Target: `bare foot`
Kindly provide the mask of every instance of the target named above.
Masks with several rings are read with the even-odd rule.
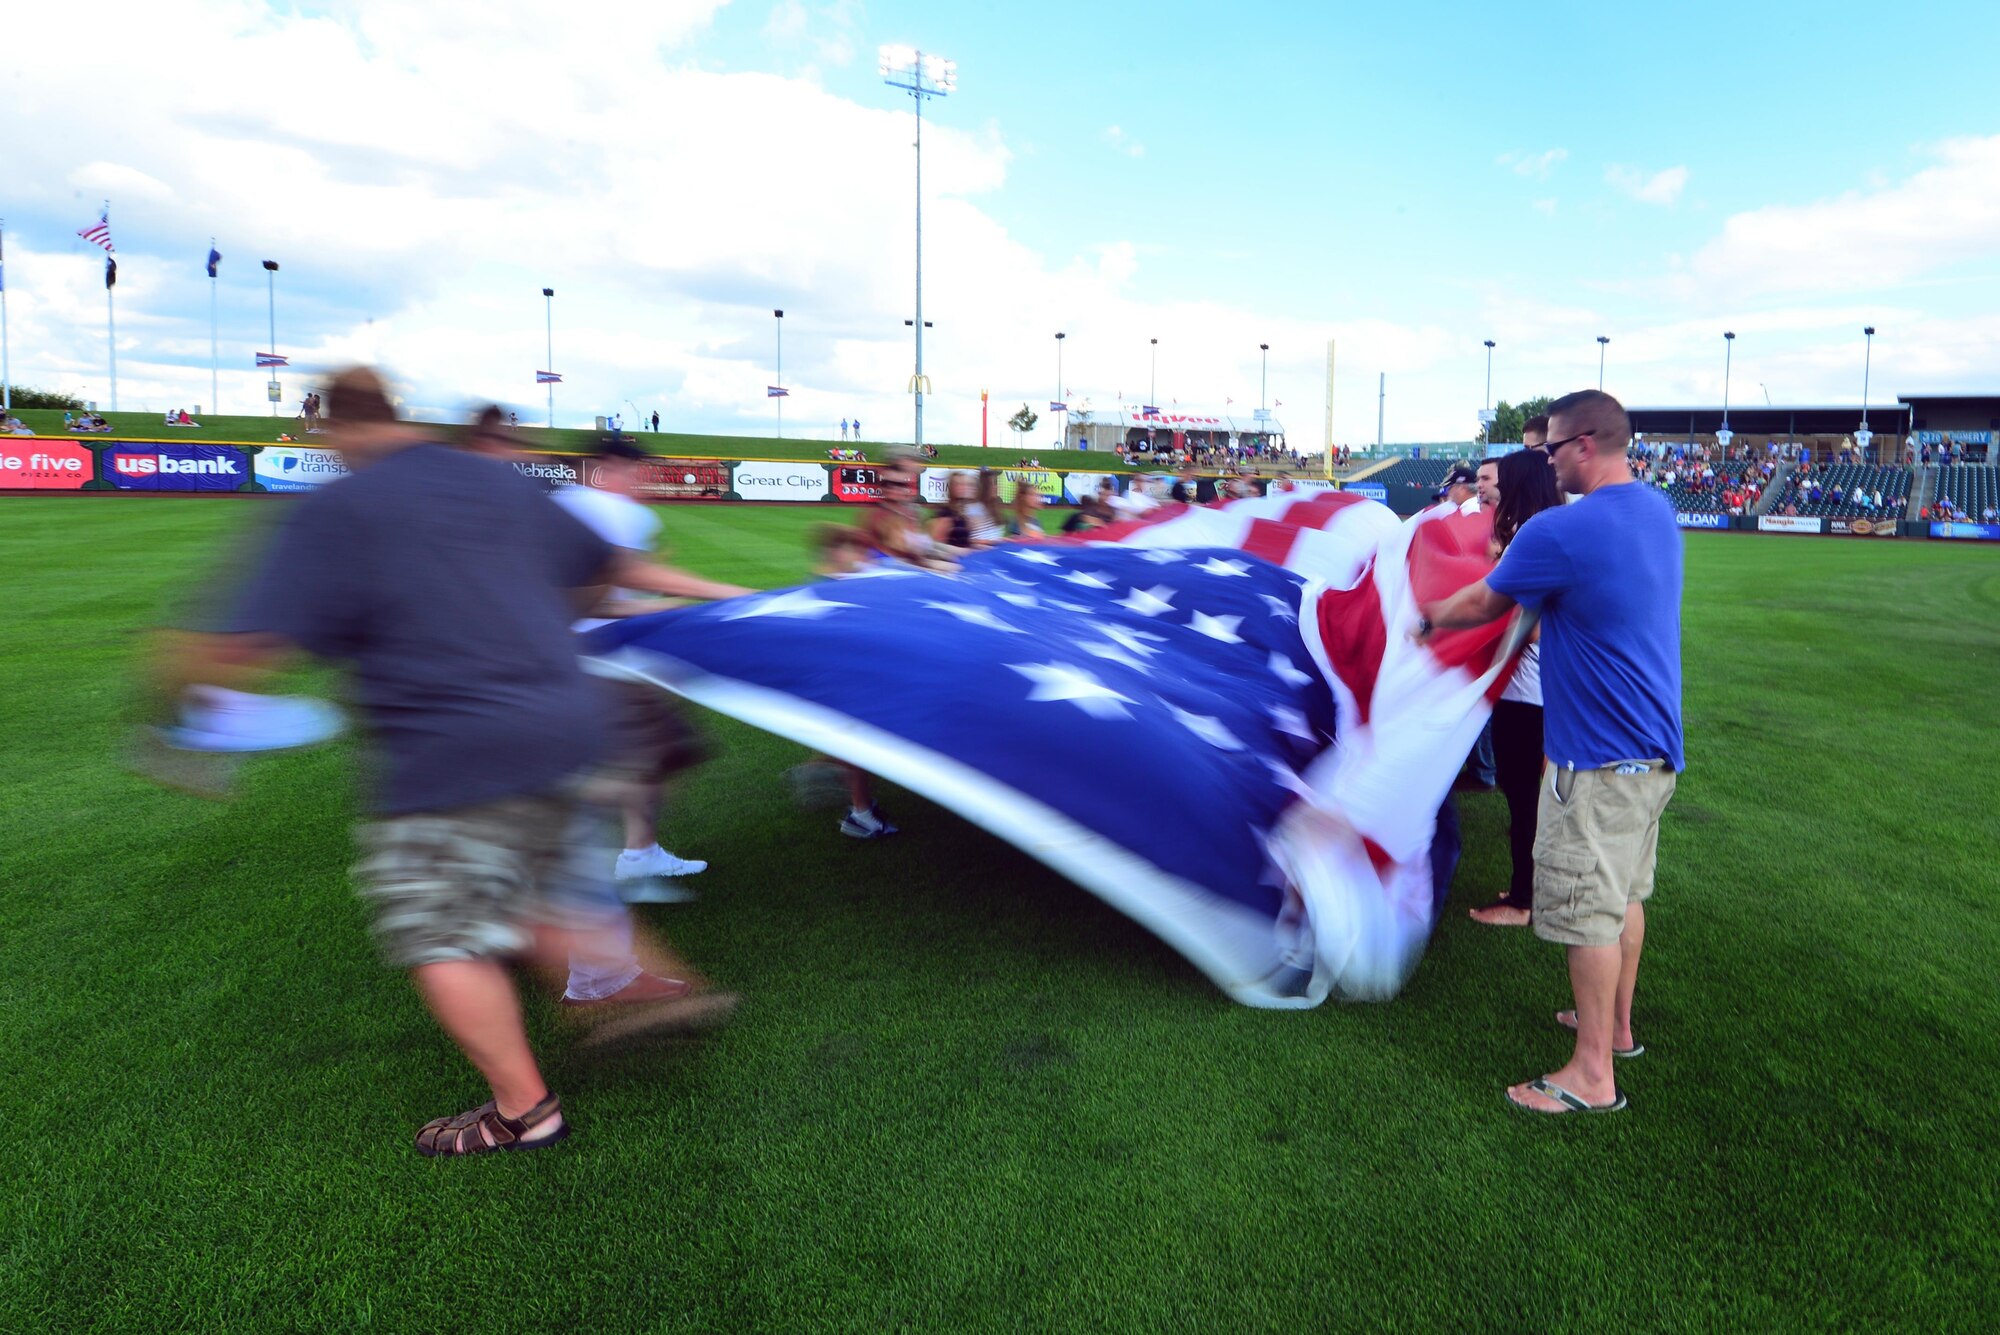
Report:
[[[1515,927],[1530,925],[1531,911],[1502,903],[1495,903],[1470,910],[1469,917],[1476,922],[1486,925]]]
[[[1622,1032],[1614,1031],[1613,1038],[1614,1055],[1621,1053],[1637,1055],[1640,1050],[1629,1027]],[[1578,1021],[1574,1008],[1557,1012],[1555,1017],[1559,1025],[1573,1032],[1577,1029]]]

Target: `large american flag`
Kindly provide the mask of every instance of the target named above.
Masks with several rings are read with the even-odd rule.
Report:
[[[1418,961],[1458,856],[1445,796],[1513,659],[1499,627],[1411,643],[1416,605],[1485,573],[1486,520],[1457,515],[1404,525],[1383,505],[1334,492],[1298,500],[1295,493],[1198,508],[1173,504],[1082,541],[1008,545],[968,558],[955,574],[884,563],[843,579],[614,623],[596,632],[590,646],[605,670],[643,679],[896,781],[1013,843],[1149,927],[1242,1003],[1305,1007],[1332,995],[1371,999],[1392,995]]]
[[[108,205],[96,223],[78,230],[76,234],[87,241],[99,246],[109,254],[115,252],[108,224]]]

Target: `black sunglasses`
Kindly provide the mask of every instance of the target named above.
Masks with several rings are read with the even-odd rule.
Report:
[[[1542,448],[1552,459],[1561,447],[1595,434],[1594,429],[1585,431],[1557,441],[1546,442]]]

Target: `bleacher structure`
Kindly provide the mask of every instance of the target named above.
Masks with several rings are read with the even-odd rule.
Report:
[[[1672,486],[1659,486],[1679,513],[1722,513],[1725,509],[1721,493],[1741,479],[1754,466],[1750,461],[1730,460],[1716,466],[1714,483],[1696,487],[1679,475]]]
[[[1393,496],[1400,488],[1421,488],[1427,496],[1442,483],[1453,461],[1444,459],[1401,459],[1382,471],[1369,475],[1366,481],[1384,486]]]
[[[1934,478],[1933,499],[1949,499],[1957,511],[1973,521],[1982,520],[1989,508],[2000,511],[2000,470],[1990,465],[1969,465],[1958,464],[1930,470]]]
[[[1796,473],[1787,479],[1785,490],[1773,500],[1770,509],[1775,512],[1793,505],[1800,516],[1850,517],[1874,516],[1879,513],[1872,504],[1861,504],[1852,499],[1857,489],[1865,487],[1871,495],[1879,489],[1884,499],[1883,511],[1900,516],[1909,498],[1914,480],[1911,470],[1903,467],[1845,464],[1816,469],[1803,481]],[[1809,486],[1816,482],[1822,493],[1819,501],[1809,500]],[[1835,488],[1842,494],[1839,503],[1830,498]]]

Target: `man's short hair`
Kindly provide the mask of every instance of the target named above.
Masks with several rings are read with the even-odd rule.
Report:
[[[392,424],[397,417],[389,400],[385,383],[379,373],[369,367],[356,365],[344,368],[333,375],[326,384],[325,395],[330,405],[326,414],[340,424]]]
[[[1523,426],[1523,437],[1531,433],[1539,434],[1546,440],[1549,430],[1549,416],[1545,413],[1536,415],[1528,419]]]
[[[1548,417],[1564,416],[1574,434],[1591,433],[1595,438],[1598,451],[1603,454],[1624,451],[1632,439],[1629,415],[1616,398],[1600,390],[1586,389],[1563,396],[1549,405]]]

